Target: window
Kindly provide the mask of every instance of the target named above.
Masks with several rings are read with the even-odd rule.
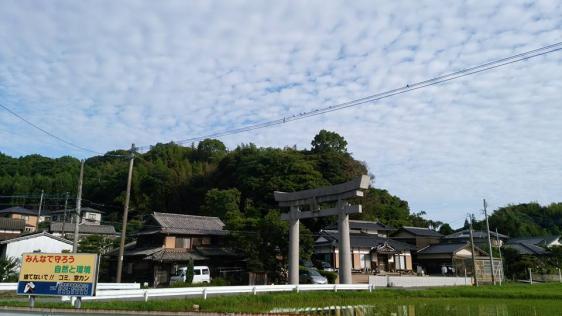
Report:
[[[202,270],[203,274],[204,275],[209,275],[209,270],[208,269],[204,269]]]
[[[190,249],[191,247],[190,241],[191,242],[190,238],[175,237],[175,248],[177,248]]]
[[[204,245],[210,245],[210,238],[193,238],[193,241],[192,246],[194,247]]]
[[[201,275],[201,269],[194,269],[194,275]]]

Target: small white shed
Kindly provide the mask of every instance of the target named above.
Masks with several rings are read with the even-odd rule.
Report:
[[[46,232],[40,232],[2,241],[0,243],[0,256],[3,258],[8,258],[12,257],[20,260],[23,253],[41,252],[46,253],[60,253],[64,251],[72,251],[73,243],[66,239],[52,235]]]

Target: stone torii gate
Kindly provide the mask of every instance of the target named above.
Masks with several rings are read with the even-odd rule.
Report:
[[[363,196],[362,189],[368,189],[370,178],[364,175],[347,182],[331,186],[294,192],[283,192],[275,191],[274,196],[280,207],[290,207],[289,213],[282,214],[282,219],[289,221],[289,284],[299,284],[299,223],[301,219],[338,215],[339,247],[339,273],[340,283],[345,284],[352,284],[351,273],[351,253],[349,229],[349,214],[358,213],[362,211],[361,205],[351,205],[344,200]],[[335,208],[322,209],[318,209],[318,203],[332,202],[336,202]],[[309,205],[312,211],[301,211],[300,208],[305,205]]]

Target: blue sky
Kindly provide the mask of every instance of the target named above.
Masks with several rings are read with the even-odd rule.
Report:
[[[352,100],[461,68],[562,41],[562,8],[559,1],[456,1],[443,5],[443,1],[266,1],[7,1],[0,1],[0,102],[42,127],[73,142],[100,151],[194,137]],[[466,213],[481,210],[481,199],[486,196],[492,209],[510,203],[537,201],[543,204],[562,200],[562,53],[558,52],[482,74],[349,109],[275,127],[221,138],[231,148],[250,141],[262,146],[287,146],[308,147],[313,136],[321,129],[335,130],[349,141],[349,149],[357,159],[365,161],[376,178],[375,185],[408,200],[414,211],[424,210],[432,217],[461,225]],[[81,157],[88,156],[23,124],[5,111],[0,111],[0,151],[15,156],[37,153],[54,157],[68,154]]]

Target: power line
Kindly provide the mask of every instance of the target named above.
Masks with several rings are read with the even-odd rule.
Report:
[[[76,148],[80,150],[96,154],[101,154],[101,153],[75,144],[60,137],[44,129],[28,120],[15,112],[6,106],[0,103],[0,107],[1,107],[8,112],[36,129],[51,137],[72,147]]]
[[[393,89],[362,98],[331,106],[315,109],[310,111],[283,117],[278,119],[250,125],[241,128],[231,129],[196,137],[176,141],[177,144],[181,144],[199,141],[209,138],[216,138],[279,125],[294,121],[316,116],[380,100],[386,98],[464,77],[533,58],[562,50],[562,41],[539,48],[482,64],[432,78],[411,84],[407,84],[403,87]],[[24,122],[47,135],[74,148],[87,152],[102,156],[121,157],[131,157],[128,155],[106,154],[75,144],[44,129],[23,117],[1,103],[0,107]],[[150,149],[150,145],[138,147],[137,150],[143,150]]]
[[[173,143],[182,144],[189,143],[203,140],[209,138],[216,138],[274,126],[323,114],[377,101],[382,99],[446,82],[467,76],[490,70],[551,53],[562,50],[562,41],[543,47],[492,61],[428,79],[379,93],[369,96],[343,103],[296,114],[273,120],[255,124],[196,137],[180,140]],[[150,146],[142,146],[138,148],[144,150],[150,148]]]
[[[127,155],[103,154],[103,153],[78,145],[54,134],[48,131],[28,120],[14,111],[8,107],[0,103],[0,107],[7,111],[9,113],[31,126],[49,136],[57,140],[77,149],[97,155],[105,156],[120,157],[130,157]]]

